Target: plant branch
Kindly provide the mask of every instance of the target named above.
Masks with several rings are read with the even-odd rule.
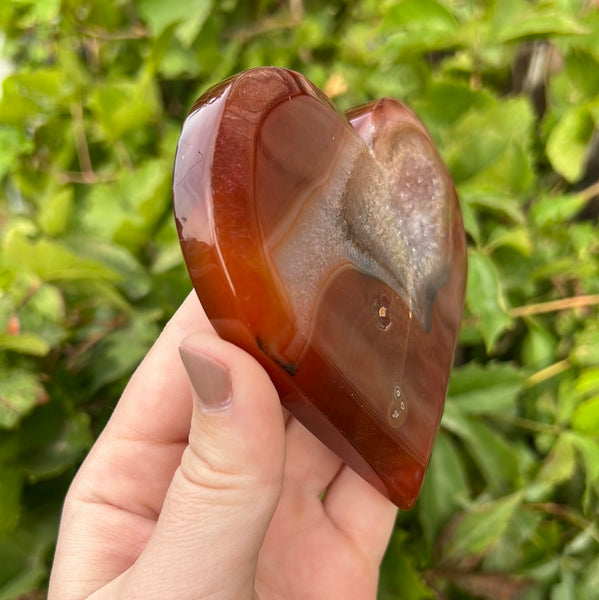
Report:
[[[599,305],[599,294],[593,295],[583,295],[566,298],[540,303],[525,305],[518,307],[511,308],[508,312],[511,317],[516,318],[558,311],[591,306],[595,305]]]
[[[109,31],[100,27],[96,27],[88,26],[82,29],[82,34],[86,36],[105,41],[112,41],[131,40],[147,38],[148,36],[148,30],[140,24],[136,24],[128,30],[112,32]]]
[[[599,180],[577,193],[586,200],[590,200],[597,195],[599,195]]]
[[[93,174],[93,170],[85,130],[83,118],[83,111],[82,106],[78,103],[72,103],[70,109],[73,122],[73,128],[75,140],[75,146],[81,171],[86,174]]]
[[[62,184],[71,184],[71,183],[91,185],[101,183],[109,183],[115,181],[117,178],[113,175],[99,175],[94,172],[59,171],[56,175],[58,181]]]
[[[560,374],[570,368],[571,364],[570,359],[564,359],[538,371],[529,377],[524,382],[523,387],[532,387]]]
[[[542,503],[531,503],[526,505],[527,507],[555,517],[570,523],[575,526],[584,531],[588,531],[590,535],[595,541],[599,543],[599,533],[594,524],[586,519],[568,506],[552,502],[544,502]]]

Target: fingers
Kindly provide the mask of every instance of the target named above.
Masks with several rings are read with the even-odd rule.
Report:
[[[301,497],[310,496],[314,498],[319,498],[343,464],[339,458],[311,433],[296,419],[292,417],[288,420],[286,428],[287,444],[287,454],[284,483],[285,492],[291,495],[297,495]]]
[[[284,419],[277,393],[267,375],[254,359],[238,348],[207,332],[186,337],[182,345],[182,354],[189,378],[188,386],[193,383],[193,404],[189,442],[164,500],[161,513],[148,544],[133,567],[122,577],[104,590],[104,597],[142,597],[149,600],[167,597],[188,598],[211,597],[252,598],[257,556],[280,494],[285,456],[285,438]]]
[[[381,561],[391,534],[397,513],[397,507],[348,467],[344,466],[328,488],[323,502],[324,508],[331,521],[367,556],[371,556],[377,563]]]
[[[84,597],[131,566],[144,548],[153,530],[166,493],[187,442],[192,405],[188,378],[179,358],[178,347],[182,339],[192,331],[199,330],[211,331],[211,327],[195,294],[192,292],[169,322],[151,350],[137,369],[104,431],[92,449],[74,481],[65,502],[50,589],[50,598]],[[81,573],[81,565],[89,566]]]
[[[326,518],[352,543],[377,564],[381,560],[389,540],[397,512],[397,508],[350,468],[292,416],[287,423],[287,454],[282,495],[275,518],[277,538],[271,541],[279,546],[282,540],[293,538],[293,531],[304,518],[302,526]]]

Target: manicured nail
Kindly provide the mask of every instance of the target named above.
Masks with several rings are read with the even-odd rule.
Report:
[[[227,409],[231,403],[231,382],[229,370],[219,362],[187,347],[180,347],[180,354],[187,373],[203,410],[208,411],[215,411]]]

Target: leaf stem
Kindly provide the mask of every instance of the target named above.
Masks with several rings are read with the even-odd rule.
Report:
[[[588,531],[592,538],[599,543],[599,535],[593,523],[577,513],[571,507],[553,502],[544,502],[542,503],[531,503],[526,505],[526,507],[545,513],[568,522],[584,531]]]
[[[599,194],[599,180],[594,182],[594,183],[580,191],[578,194],[586,200],[590,200],[595,196]]]
[[[531,375],[524,381],[523,386],[525,388],[532,387],[560,374],[570,368],[571,364],[570,360],[566,358],[540,370]]]
[[[75,140],[75,146],[81,171],[87,175],[93,175],[93,169],[90,156],[85,130],[83,118],[83,109],[81,105],[77,103],[72,103],[70,109],[73,122],[73,128]]]
[[[565,298],[557,300],[520,306],[509,309],[508,313],[511,317],[516,318],[540,314],[590,306],[599,305],[599,293],[592,295],[582,295]]]

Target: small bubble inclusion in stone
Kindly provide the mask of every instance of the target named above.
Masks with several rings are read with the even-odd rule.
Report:
[[[374,302],[372,306],[372,311],[377,328],[383,331],[388,330],[391,325],[390,300],[387,296],[383,294],[378,297]]]
[[[393,389],[393,396],[394,400],[390,407],[389,414],[389,419],[391,424],[396,427],[403,423],[407,408],[406,403],[402,396],[401,388],[396,384]]]

